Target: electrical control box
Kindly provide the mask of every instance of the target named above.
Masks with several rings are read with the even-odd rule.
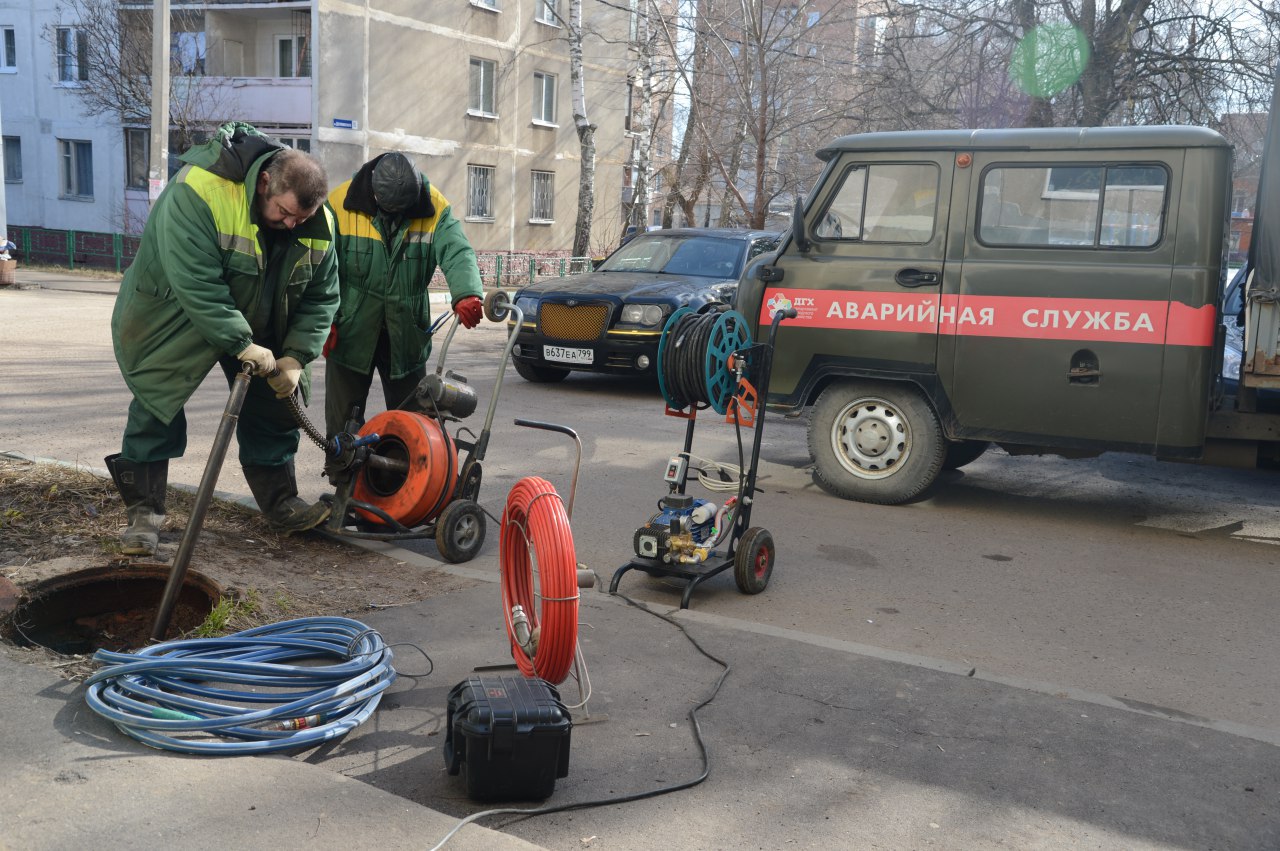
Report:
[[[664,475],[664,480],[669,483],[678,484],[684,480],[688,465],[688,456],[680,455],[670,457]]]

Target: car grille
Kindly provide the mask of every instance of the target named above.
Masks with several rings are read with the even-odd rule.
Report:
[[[539,325],[544,336],[564,340],[585,341],[598,339],[604,329],[609,313],[609,306],[605,304],[592,304],[572,306],[564,304],[543,302],[539,308]]]

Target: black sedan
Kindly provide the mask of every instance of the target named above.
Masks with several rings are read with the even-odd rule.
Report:
[[[513,352],[515,369],[523,378],[535,382],[560,381],[573,370],[623,374],[651,374],[656,367],[658,344],[667,318],[683,305],[697,310],[714,303],[730,303],[737,286],[738,278],[749,258],[777,248],[779,233],[733,229],[668,229],[638,234],[611,255],[590,274],[542,280],[517,291],[513,299],[525,316]]]

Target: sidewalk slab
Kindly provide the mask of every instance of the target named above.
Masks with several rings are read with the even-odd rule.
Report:
[[[300,849],[422,849],[431,846],[456,825],[456,819],[372,786],[285,756],[197,757],[154,750],[132,740],[93,713],[84,702],[84,689],[44,668],[21,661],[22,650],[0,649],[0,718],[4,719],[4,735],[0,737],[0,848],[59,851],[90,848],[101,851],[159,848],[196,851],[259,848]],[[452,838],[447,848],[473,851],[534,849],[530,842],[470,824]]]

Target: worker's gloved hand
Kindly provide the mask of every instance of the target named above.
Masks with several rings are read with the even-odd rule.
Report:
[[[469,329],[476,328],[483,314],[483,302],[478,296],[465,296],[454,305],[454,311],[462,325]]]
[[[268,383],[276,392],[276,397],[281,399],[290,397],[296,391],[303,369],[302,364],[293,357],[285,356],[276,360],[275,365],[279,371],[277,375],[268,377]]]
[[[328,337],[322,348],[322,355],[327,358],[333,349],[337,345],[338,339],[338,332],[336,322],[331,327]]]
[[[277,367],[277,362],[271,350],[259,345],[252,343],[237,355],[239,361],[254,364],[254,375],[265,376]]]

